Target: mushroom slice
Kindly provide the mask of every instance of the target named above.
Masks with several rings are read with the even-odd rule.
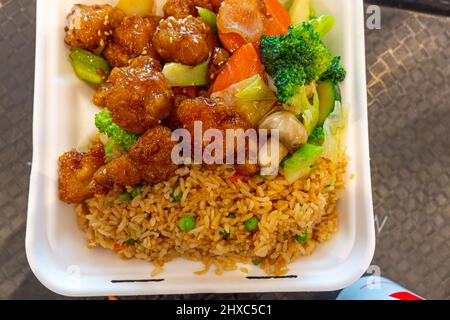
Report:
[[[279,139],[282,144],[291,152],[295,151],[308,141],[308,134],[306,130],[300,121],[296,118],[294,114],[286,111],[280,111],[271,114],[262,121],[259,126],[260,129],[265,129],[270,131],[275,130],[279,130]]]
[[[277,175],[281,161],[289,154],[289,150],[274,137],[269,137],[266,143],[260,146],[258,154],[258,163],[261,168],[261,175],[268,176]]]

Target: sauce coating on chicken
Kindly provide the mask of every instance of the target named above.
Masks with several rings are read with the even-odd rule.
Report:
[[[195,131],[195,121],[201,121],[203,133],[210,129],[217,129],[222,131],[224,138],[226,134],[227,129],[236,130],[242,129],[243,131],[252,128],[251,124],[243,118],[232,108],[223,103],[221,100],[215,100],[202,97],[194,99],[186,99],[181,102],[177,109],[177,121],[181,124],[182,128],[187,129],[193,138]],[[236,165],[236,169],[241,173],[247,175],[251,175],[255,174],[259,171],[259,167],[255,164],[247,163],[248,161],[244,164]],[[202,141],[203,147],[209,145],[210,141]],[[245,150],[246,155],[248,158],[248,143],[246,143]],[[226,150],[225,144],[222,150]],[[235,142],[235,148],[237,148],[237,144]]]
[[[173,101],[173,93],[166,79],[160,71],[161,67],[160,63],[148,56],[145,56],[134,59],[128,67],[114,68],[106,83],[99,88],[93,102],[100,107],[108,107],[111,112],[114,122],[123,128],[133,133],[142,134],[147,130],[156,126],[169,115]]]
[[[95,146],[87,153],[81,153],[73,150],[64,154],[60,157],[58,162],[59,164],[59,196],[61,200],[67,203],[80,203],[85,200],[90,198],[96,193],[96,187],[93,181],[93,177],[96,171],[104,164],[105,156],[103,145],[100,144]]]
[[[73,6],[72,10],[67,17],[65,31],[66,31],[65,42],[68,45],[74,47],[92,51],[98,48],[106,45],[113,35],[113,31],[125,17],[125,15],[121,10],[108,5],[93,5],[91,6],[78,4]]]
[[[112,161],[98,171],[95,177],[96,182],[105,187],[110,189],[114,186],[136,186],[143,182],[152,183],[158,183],[167,180],[173,176],[178,166],[172,162],[171,153],[176,144],[171,139],[172,131],[167,128],[162,126],[158,126],[149,130],[139,138],[139,140],[129,147],[128,154]]]
[[[141,56],[145,56],[149,55],[153,58],[158,59],[158,55],[154,49],[152,43],[153,35],[161,19],[160,17],[152,16],[146,17],[134,16],[130,16],[125,18],[113,32],[113,41],[108,44],[104,50],[103,55],[112,67],[121,67],[129,65],[131,59]]]
[[[178,19],[171,17],[161,21],[154,35],[153,42],[156,50],[163,60],[170,62],[176,62],[192,66],[197,65],[207,60],[213,50],[213,46],[210,40],[211,30],[209,26],[200,18],[189,16],[183,19]]]
[[[174,164],[171,157],[173,148],[177,145],[175,142],[171,140],[172,134],[171,130],[163,126],[159,126],[149,130],[135,143],[129,148],[128,154],[130,158],[135,164],[141,173],[143,180],[149,183],[158,183],[167,180],[173,176],[178,166]]]

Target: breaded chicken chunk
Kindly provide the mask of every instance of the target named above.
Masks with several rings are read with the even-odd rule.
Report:
[[[128,67],[116,68],[113,69],[106,83],[100,86],[94,99],[94,103],[101,107],[108,107],[112,114],[113,121],[124,129],[136,134],[141,134],[148,130],[160,124],[161,120],[165,119],[169,115],[173,101],[173,92],[168,82],[164,76],[160,71],[161,67],[160,63],[148,56],[145,56],[134,59]]]
[[[133,187],[138,185],[142,180],[141,174],[137,167],[131,160],[127,155],[125,155],[108,163],[107,165],[102,168],[95,174],[94,179],[98,184],[110,189],[115,185],[124,186],[129,186]]]
[[[178,62],[187,65],[197,65],[207,60],[211,53],[214,47],[210,40],[211,36],[211,29],[202,19],[189,16],[183,19],[178,19],[171,17],[161,21],[155,33],[153,40],[153,44],[156,50],[163,60],[170,62]]]
[[[128,154],[130,158],[135,164],[141,173],[143,180],[150,183],[158,183],[167,180],[173,176],[178,166],[172,161],[172,151],[176,144],[175,142],[171,140],[172,133],[170,129],[162,126],[159,126],[149,130],[135,143],[129,148]]]
[[[88,153],[81,153],[74,150],[66,153],[59,158],[59,196],[61,200],[67,203],[80,203],[94,195],[96,188],[93,183],[93,177],[97,170],[104,165],[105,157],[104,148],[102,144],[94,146]]]
[[[102,47],[112,38],[113,32],[126,15],[121,10],[108,5],[89,5],[75,4],[67,17],[65,30],[66,32],[65,39],[65,43],[70,46],[84,49],[92,51],[100,47]]]
[[[225,139],[227,129],[235,130],[242,129],[245,131],[252,128],[251,124],[243,118],[232,108],[226,105],[220,100],[215,100],[202,97],[194,99],[186,99],[181,102],[177,109],[177,120],[185,130],[186,129],[194,136],[195,121],[201,121],[203,133],[204,132],[210,129],[217,129],[221,131]],[[236,165],[236,169],[241,173],[247,175],[253,175],[259,172],[259,167],[255,164],[247,163],[240,165]],[[247,161],[248,159],[248,143],[246,143],[245,150]],[[203,147],[209,146],[210,141],[203,141]],[[226,147],[226,141],[224,141],[224,151]],[[237,146],[235,142],[235,155]]]
[[[138,185],[144,181],[148,183],[158,183],[167,180],[173,176],[178,166],[172,162],[171,153],[176,144],[171,139],[172,131],[164,126],[158,126],[149,130],[143,135],[129,148],[128,154],[112,161],[98,171],[95,176],[95,180],[98,184],[110,189],[116,186],[129,186],[133,187]]]
[[[148,55],[156,59],[158,58],[157,52],[153,49],[152,40],[156,29],[161,19],[160,17],[152,16],[147,17],[133,16],[129,16],[122,20],[120,24],[113,32],[114,39],[106,47],[102,55],[107,59],[111,67],[120,67],[127,66],[130,60],[139,56],[144,56]]]

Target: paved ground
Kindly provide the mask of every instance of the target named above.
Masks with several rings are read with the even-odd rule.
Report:
[[[373,263],[380,267],[382,273],[421,295],[431,299],[450,299],[450,129],[449,86],[450,64],[450,18],[426,15],[392,9],[382,8],[382,30],[367,31],[367,56],[370,130],[374,203],[378,229],[376,254]],[[28,185],[32,148],[31,144],[33,88],[35,0],[0,0],[0,242],[0,298],[50,299],[61,298],[40,285],[30,271],[25,258],[24,246]],[[301,293],[280,294],[200,295],[193,298],[249,299],[276,298],[304,299],[309,298],[334,299],[336,292],[315,294]]]

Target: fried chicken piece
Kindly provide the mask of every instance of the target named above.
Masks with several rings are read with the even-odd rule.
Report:
[[[128,186],[133,187],[138,185],[144,181],[150,183],[158,183],[167,180],[173,176],[178,166],[172,162],[172,150],[176,144],[171,138],[172,133],[170,129],[162,126],[158,126],[149,130],[143,135],[129,148],[128,154],[112,161],[102,168],[96,173],[94,178],[97,184],[109,189],[116,187],[124,187]]]
[[[107,106],[112,114],[113,121],[123,128],[133,133],[141,134],[147,130],[156,126],[169,115],[173,101],[173,92],[168,82],[164,76],[160,71],[161,67],[160,63],[148,56],[144,56],[132,60],[130,66],[113,69],[106,83],[100,86],[93,100],[95,104],[101,107]]]
[[[130,61],[133,57],[125,48],[118,44],[114,42],[109,42],[102,53],[103,57],[107,60],[109,65],[114,68],[115,67],[121,67],[128,66],[130,62]]]
[[[122,20],[119,26],[113,31],[114,41],[109,43],[104,50],[103,55],[112,67],[121,67],[129,65],[130,60],[139,56],[146,56],[148,55],[155,59],[159,58],[152,44],[153,35],[161,19],[160,17],[152,16],[147,17],[133,16],[129,16]]]
[[[67,203],[80,203],[87,199],[91,198],[94,194],[96,190],[95,185],[92,184],[94,174],[104,163],[105,159],[104,146],[101,144],[94,146],[88,153],[81,153],[74,150],[66,153],[59,158],[59,196],[61,200]]]
[[[220,72],[230,57],[230,54],[224,49],[219,47],[215,47],[212,57],[212,58],[209,64],[209,76],[210,80],[214,80],[216,77]]]
[[[75,4],[67,17],[65,31],[65,43],[70,46],[84,49],[92,51],[100,47],[103,47],[112,37],[113,31],[119,24],[126,15],[121,10],[108,5],[90,5]]]
[[[95,174],[94,178],[97,183],[109,189],[110,189],[115,185],[125,186],[129,186],[133,187],[138,185],[142,180],[141,173],[131,159],[126,155],[107,163],[107,165],[102,168]]]
[[[182,127],[190,132],[191,136],[194,137],[194,129],[196,121],[201,121],[203,133],[210,129],[217,129],[221,131],[225,140],[227,129],[236,130],[241,129],[245,131],[252,127],[250,123],[239,115],[234,109],[226,105],[220,100],[215,100],[202,97],[194,99],[187,99],[181,102],[177,110],[177,118]],[[255,174],[260,170],[256,164],[247,163],[242,165],[236,165],[236,169],[241,173],[247,175],[251,175]],[[248,159],[248,139],[244,151],[246,154],[246,159]],[[208,146],[210,142],[206,141],[203,141],[203,147]],[[226,151],[226,141],[224,141],[223,151]],[[235,154],[237,154],[237,143],[235,143]]]
[[[159,126],[149,130],[135,143],[129,148],[128,155],[141,173],[143,180],[150,183],[158,183],[167,180],[173,176],[178,167],[172,160],[172,151],[176,144],[177,143],[171,140],[172,133],[170,129],[162,126]]]
[[[212,52],[213,48],[211,41],[211,28],[201,19],[190,16],[183,19],[178,19],[171,17],[161,21],[155,33],[153,40],[154,47],[163,60],[170,62],[178,62],[186,65],[190,65],[194,66],[206,61]]]
[[[217,6],[217,0],[168,0],[163,7],[164,13],[165,18],[172,17],[179,19],[185,18],[189,16],[198,16],[198,13],[196,7],[202,7],[211,10],[215,9],[214,8],[211,2],[215,2]]]

